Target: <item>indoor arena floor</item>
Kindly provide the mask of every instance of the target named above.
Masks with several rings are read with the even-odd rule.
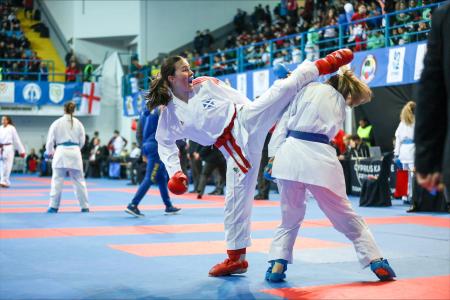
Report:
[[[351,243],[341,234],[334,230],[313,199],[308,199],[308,210],[295,247],[294,264],[288,267],[286,282],[277,284],[265,282],[264,275],[267,268],[267,254],[272,235],[280,219],[278,194],[271,194],[271,201],[254,201],[252,230],[253,246],[249,248],[247,256],[250,266],[247,273],[237,276],[218,278],[207,277],[209,268],[226,257],[223,228],[223,196],[208,196],[198,201],[194,194],[172,197],[174,205],[183,208],[178,215],[165,215],[157,189],[153,187],[140,205],[145,218],[135,218],[123,212],[138,187],[127,185],[127,181],[87,179],[91,213],[81,213],[69,180],[65,186],[59,214],[47,214],[50,178],[14,175],[10,189],[0,189],[0,299],[283,299],[450,299],[450,218],[448,214],[406,214],[407,207],[397,200],[389,208],[359,208],[357,198],[351,198],[354,208],[368,223],[383,253],[397,273],[397,281],[379,282],[369,269],[361,269]]]

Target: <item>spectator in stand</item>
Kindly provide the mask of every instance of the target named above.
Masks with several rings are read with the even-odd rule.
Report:
[[[308,30],[307,38],[307,42],[305,47],[306,57],[309,60],[313,61],[319,58],[319,48],[318,44],[320,37],[319,31],[318,30],[319,26],[319,22],[315,22],[312,27]]]
[[[47,66],[45,62],[40,62],[39,67],[39,75],[40,81],[48,81],[48,70]]]
[[[214,43],[214,39],[212,35],[211,34],[209,29],[206,29],[203,34],[203,50],[209,52],[212,50],[212,44]]]
[[[381,30],[376,30],[374,31],[370,32],[367,44],[367,47],[369,50],[381,48],[385,46],[385,36],[383,35]]]
[[[196,52],[198,53],[202,53],[204,44],[203,41],[203,35],[201,31],[199,30],[197,30],[196,33],[196,35],[193,41],[193,45]]]
[[[131,58],[130,73],[137,77],[138,75],[139,77],[139,71],[142,70],[143,66],[139,64],[138,56],[137,55],[133,55]]]
[[[352,37],[354,38],[355,44],[354,51],[361,51],[366,49],[366,41],[367,37],[366,32],[368,28],[367,23],[363,21],[361,22],[357,22],[358,21],[362,20],[367,18],[367,9],[365,5],[361,3],[358,7],[358,12],[353,14],[352,18],[351,19],[352,22],[356,22],[351,28],[352,32]]]
[[[77,81],[77,77],[80,73],[79,69],[78,69],[75,61],[71,61],[69,67],[66,68],[66,73],[65,71],[66,77],[66,82],[73,82]]]
[[[32,148],[29,155],[27,155],[26,160],[26,168],[28,173],[34,173],[36,172],[39,158],[36,154],[34,148]]]
[[[424,22],[420,22],[418,25],[418,27],[416,37],[416,41],[420,41],[428,39],[428,35],[429,29],[428,23]]]
[[[24,10],[24,14],[25,18],[32,19],[33,15],[33,11],[34,5],[33,0],[24,0],[23,2]]]
[[[398,38],[398,45],[403,45],[408,43],[411,41],[411,37],[407,30],[403,27],[399,27],[397,28]]]
[[[237,13],[234,17],[233,22],[235,29],[235,31],[239,34],[240,34],[245,30],[246,26],[247,13],[244,11],[240,9],[237,9]],[[199,53],[202,51],[198,51]]]
[[[292,18],[294,23],[297,23],[298,19],[297,11],[298,9],[298,5],[297,0],[287,0],[287,16],[291,17]]]
[[[71,64],[71,61],[76,59],[75,58],[74,50],[71,48],[67,54],[66,53],[65,60],[66,65],[68,68]]]
[[[83,81],[86,82],[90,82],[94,81],[93,73],[94,69],[93,64],[92,66],[92,61],[93,60],[89,59],[83,70]]]

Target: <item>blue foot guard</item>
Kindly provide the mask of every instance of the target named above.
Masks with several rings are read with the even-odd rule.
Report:
[[[370,266],[372,271],[373,271],[378,278],[382,281],[386,281],[393,280],[393,278],[397,276],[396,275],[394,271],[390,266],[387,260],[382,258],[371,262]]]
[[[265,278],[267,281],[274,282],[279,282],[283,281],[286,277],[285,272],[287,269],[287,261],[283,259],[279,259],[275,260],[268,261],[271,265],[266,272]],[[273,267],[276,262],[282,264],[283,266],[283,272],[281,273],[272,273],[272,269]]]

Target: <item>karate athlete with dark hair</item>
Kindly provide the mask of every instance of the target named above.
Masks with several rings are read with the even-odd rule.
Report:
[[[383,258],[366,223],[353,210],[346,194],[344,174],[335,150],[329,143],[340,129],[344,121],[346,105],[353,107],[370,101],[372,92],[369,87],[357,78],[350,70],[345,70],[342,75],[334,75],[324,83],[314,82],[307,84],[298,94],[284,113],[273,134],[269,147],[270,164],[272,164],[271,176],[276,178],[281,198],[282,221],[276,232],[270,249],[269,260],[270,266],[266,273],[266,280],[276,282],[284,280],[287,264],[293,262],[293,247],[306,210],[306,190],[310,191],[316,200],[320,208],[330,220],[334,227],[353,242],[359,261],[363,267],[370,267],[380,280],[389,280],[396,276],[387,260]]]
[[[4,188],[8,188],[10,185],[10,180],[9,180],[14,160],[14,150],[16,149],[19,153],[22,158],[26,157],[25,156],[25,149],[18,135],[15,127],[12,122],[11,117],[7,116],[3,116],[1,120],[0,131],[0,187]]]
[[[314,63],[306,61],[297,67],[288,78],[275,81],[271,88],[252,102],[239,92],[217,79],[208,77],[200,77],[194,80],[188,62],[183,58],[178,56],[170,57],[162,64],[160,76],[152,82],[151,90],[148,97],[150,109],[164,105],[159,121],[156,136],[160,156],[166,167],[171,178],[168,185],[171,191],[181,194],[187,190],[187,177],[182,172],[175,140],[187,138],[204,146],[215,145],[224,155],[227,160],[226,193],[225,200],[225,233],[228,259],[214,266],[209,272],[209,276],[223,276],[247,272],[248,263],[245,259],[246,249],[251,245],[250,230],[250,217],[263,145],[268,131],[279,118],[298,92],[307,84],[317,79],[319,75],[334,72],[341,66],[351,61],[353,57],[352,51],[343,48]]]

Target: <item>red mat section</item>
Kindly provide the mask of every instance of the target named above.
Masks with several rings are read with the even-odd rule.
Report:
[[[29,238],[62,237],[77,236],[94,236],[117,235],[128,235],[151,234],[169,233],[220,232],[224,230],[223,224],[216,224],[192,224],[170,225],[136,226],[101,227],[79,228],[56,228],[34,229],[0,229],[0,239]],[[450,228],[450,219],[427,216],[406,216],[404,217],[366,218],[366,222],[371,225],[382,224],[414,224],[435,227],[443,227]],[[279,225],[280,221],[262,221],[258,222],[252,222],[252,230],[273,230]],[[302,227],[306,228],[325,227],[331,227],[329,220],[312,220],[310,221],[305,221]],[[163,206],[155,206],[162,210]],[[41,208],[37,208],[41,212],[45,211]],[[78,207],[72,211],[80,211]],[[213,206],[218,204],[209,204]]]
[[[365,282],[344,284],[306,287],[273,289],[267,290],[262,290],[262,292],[288,299],[450,299],[450,276],[437,276],[421,278],[404,279],[388,282]]]
[[[146,257],[175,256],[188,255],[223,254],[227,244],[223,241],[206,241],[204,242],[190,242],[168,243],[137,244],[129,245],[109,245],[109,247],[135,255]],[[345,243],[331,242],[318,239],[300,237],[296,242],[294,249],[327,248],[345,247],[350,245]],[[257,252],[268,253],[272,239],[268,238],[269,239],[253,239],[251,247],[247,248],[247,252]]]
[[[48,200],[33,200],[25,201],[27,200],[23,200],[19,201],[0,201],[0,206],[15,206],[38,205],[44,205],[48,206],[49,202]],[[61,203],[61,205],[73,204],[77,204],[80,202],[76,200],[62,200]]]

